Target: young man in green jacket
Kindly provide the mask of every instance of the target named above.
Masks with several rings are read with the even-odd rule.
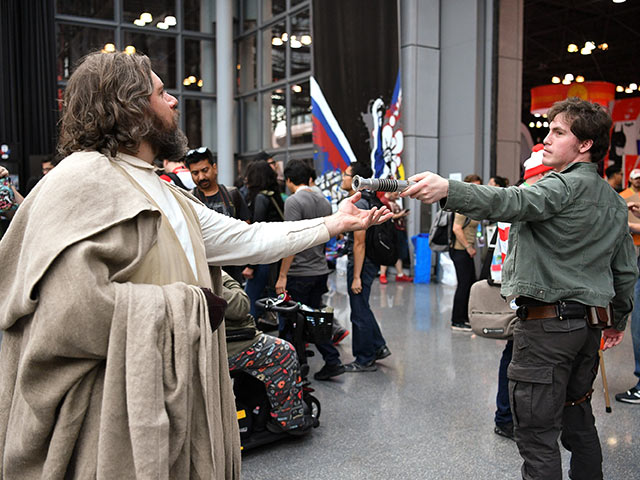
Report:
[[[429,203],[442,200],[443,208],[460,212],[470,217],[512,222],[509,251],[503,270],[502,295],[517,297],[519,319],[514,332],[514,353],[508,372],[516,441],[523,460],[522,475],[524,479],[562,479],[561,459],[557,439],[571,452],[570,478],[579,479],[602,479],[602,455],[590,402],[592,387],[597,371],[601,332],[604,339],[604,349],[620,344],[629,312],[633,306],[633,290],[637,274],[634,249],[627,222],[628,215],[626,203],[597,173],[596,163],[604,157],[608,149],[611,119],[606,110],[598,105],[574,98],[554,104],[548,113],[550,131],[544,141],[543,163],[555,170],[528,189],[509,188],[499,189],[447,180],[429,171],[409,178],[417,183],[401,194]],[[612,326],[602,330],[588,325],[594,307],[604,307],[613,306]]]

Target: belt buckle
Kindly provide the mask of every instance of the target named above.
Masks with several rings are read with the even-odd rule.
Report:
[[[526,320],[528,316],[528,309],[526,305],[520,305],[516,311],[516,315],[519,319],[524,320]]]

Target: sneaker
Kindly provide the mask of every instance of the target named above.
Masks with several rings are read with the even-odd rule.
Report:
[[[389,349],[385,344],[384,346],[377,350],[376,353],[376,360],[381,360],[390,356],[392,352]]]
[[[361,364],[356,361],[354,361],[345,365],[344,366],[346,372],[370,372],[378,370],[375,364],[375,360],[374,360],[366,364]]]
[[[340,328],[333,334],[332,338],[332,342],[334,346],[336,346],[348,336],[350,332],[344,328]]]
[[[500,425],[496,424],[494,429],[494,433],[509,439],[514,440],[514,428],[513,423],[506,423],[508,424]]]
[[[396,275],[396,282],[413,282],[414,278],[411,276],[403,275],[405,274],[399,274],[401,275]]]
[[[623,393],[616,394],[615,397],[616,400],[621,402],[635,404],[640,404],[640,389],[637,387],[633,387],[633,388]]]
[[[381,276],[380,274],[379,280],[381,284],[387,284],[388,282],[386,274],[382,274]]]
[[[341,364],[332,364],[334,365],[325,364],[319,371],[314,374],[314,379],[316,380],[323,381],[328,380],[333,377],[343,374],[345,371],[345,365]]]
[[[451,328],[452,330],[457,331],[471,332],[472,330],[471,326],[467,323],[452,323]]]

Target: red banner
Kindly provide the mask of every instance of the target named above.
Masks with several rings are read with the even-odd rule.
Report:
[[[531,88],[531,114],[544,114],[556,102],[572,97],[576,97],[596,103],[608,107],[610,102],[615,99],[615,85],[608,82],[590,82],[574,83],[568,85],[558,84],[545,85]]]

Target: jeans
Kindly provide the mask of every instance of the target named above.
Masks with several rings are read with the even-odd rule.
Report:
[[[632,341],[635,363],[634,375],[638,378],[637,388],[640,388],[640,277],[635,284],[634,307],[631,317],[631,328]],[[640,257],[638,263],[640,268]]]
[[[353,278],[353,265],[350,261],[347,268],[347,286],[351,310],[352,334],[352,351],[357,363],[364,365],[376,360],[376,352],[381,348],[387,344],[382,335],[380,328],[370,307],[369,302],[372,284],[377,275],[378,267],[365,258],[363,265],[361,274],[362,292],[358,294],[354,294],[351,289]]]
[[[263,312],[263,309],[257,309],[255,305],[256,300],[264,297],[265,295],[264,291],[269,281],[270,273],[272,264],[267,264],[263,265],[256,265],[253,274],[253,278],[247,280],[245,286],[245,290],[250,300],[250,312],[253,317],[257,319]]]
[[[494,420],[495,424],[502,426],[513,422],[513,420],[509,398],[509,393],[507,371],[512,358],[513,350],[513,340],[508,340],[503,351],[500,362],[498,380],[498,388],[496,400],[496,410]]]
[[[450,256],[455,266],[457,280],[458,284],[454,296],[451,321],[453,323],[465,323],[469,322],[468,311],[468,306],[471,286],[476,281],[475,268],[473,258],[464,250],[460,250],[450,249]]]
[[[287,276],[287,291],[293,300],[315,309],[322,309],[322,295],[327,292],[327,280],[328,274],[314,276]],[[341,364],[339,352],[330,340],[329,342],[315,345],[327,365],[337,365]],[[279,328],[283,329],[282,323]]]

